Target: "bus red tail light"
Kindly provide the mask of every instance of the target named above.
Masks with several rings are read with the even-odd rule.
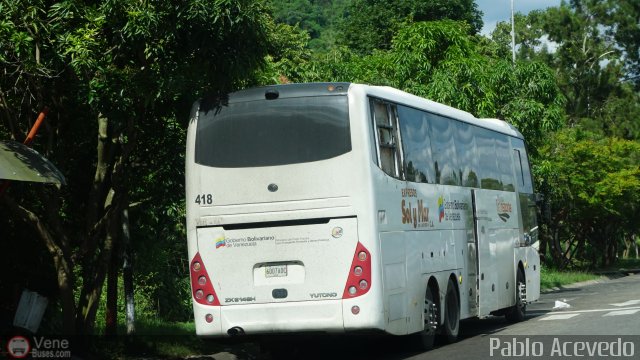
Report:
[[[214,319],[212,314],[206,314],[205,319],[207,323],[209,323],[213,322]]]
[[[220,306],[220,302],[214,290],[208,274],[199,253],[196,253],[191,263],[190,270],[191,285],[193,298],[200,304],[207,305]]]
[[[369,251],[360,243],[358,242],[351,266],[349,270],[349,275],[344,289],[343,296],[344,299],[360,296],[368,292],[371,286],[371,259]]]

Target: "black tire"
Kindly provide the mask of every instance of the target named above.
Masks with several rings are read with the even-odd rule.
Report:
[[[442,326],[442,340],[446,343],[453,343],[457,341],[459,331],[460,315],[460,305],[459,298],[454,280],[449,279],[445,300],[445,305],[444,322]]]
[[[526,316],[526,304],[522,300],[519,293],[519,289],[521,284],[526,285],[525,280],[525,276],[523,270],[519,268],[517,273],[515,291],[516,300],[516,304],[507,310],[505,317],[508,321],[513,323],[518,322],[524,321]]]
[[[428,286],[425,293],[424,310],[424,326],[423,330],[412,335],[412,340],[417,350],[431,350],[433,347],[436,334],[436,329],[430,325],[430,317],[437,317],[437,313],[432,315],[432,305],[435,301],[436,297],[435,291],[432,288]]]

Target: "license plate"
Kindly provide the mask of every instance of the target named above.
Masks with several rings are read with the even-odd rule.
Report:
[[[287,275],[287,266],[286,264],[284,265],[274,265],[266,266],[265,269],[265,276],[266,278],[277,277],[286,277]]]

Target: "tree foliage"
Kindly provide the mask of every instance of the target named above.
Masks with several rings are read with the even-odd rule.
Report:
[[[470,26],[466,29],[471,34],[478,33],[482,27],[482,14],[473,0],[464,0],[446,1],[442,0],[432,1],[410,0],[387,1],[379,0],[353,0],[347,9],[347,13],[339,28],[341,43],[358,53],[365,54],[371,53],[374,49],[387,50],[391,48],[393,38],[403,23],[431,21],[448,19],[466,22]]]
[[[271,5],[273,8],[274,19],[279,23],[297,27],[308,34],[309,38],[308,45],[309,48],[316,51],[326,51],[332,48],[336,42],[338,25],[342,19],[347,6],[352,0],[272,0]]]
[[[79,0],[49,1],[25,0],[0,2],[0,65],[5,76],[0,80],[2,135],[21,140],[38,110],[45,105],[51,107],[49,129],[36,145],[67,174],[69,185],[60,191],[44,187],[13,187],[2,199],[3,207],[13,214],[7,221],[12,224],[21,221],[31,226],[14,232],[11,236],[43,240],[32,244],[46,247],[58,281],[58,297],[64,313],[63,328],[65,332],[92,333],[104,281],[114,262],[121,250],[121,211],[133,204],[134,234],[138,243],[167,250],[145,252],[155,258],[138,257],[138,266],[144,270],[146,261],[169,261],[168,267],[181,268],[172,258],[185,250],[176,241],[182,238],[183,167],[181,157],[190,105],[198,96],[218,97],[233,89],[255,82],[255,70],[263,66],[266,54],[284,52],[274,31],[276,26],[261,1],[232,1],[192,0],[177,3],[118,0],[100,2]],[[166,271],[163,276],[174,279],[185,276]],[[28,201],[34,198],[49,201]]]
[[[557,265],[562,266],[576,259],[586,259],[593,267],[597,264],[608,266],[614,262],[620,245],[628,233],[633,234],[640,230],[637,221],[640,212],[640,143],[613,137],[605,137],[573,128],[561,131],[551,137],[541,149],[536,171],[540,189],[545,191],[550,212],[548,225],[551,236],[550,253]],[[567,229],[565,224],[571,224],[571,228]]]
[[[544,62],[556,71],[557,80],[567,99],[566,110],[570,124],[585,124],[593,130],[604,131],[609,134],[629,138],[635,136],[635,129],[633,111],[627,116],[611,116],[614,109],[619,109],[620,100],[630,105],[637,102],[637,92],[630,86],[635,78],[637,63],[637,57],[640,38],[635,43],[633,34],[635,30],[628,23],[635,23],[637,28],[638,11],[633,11],[634,6],[623,0],[592,0],[588,1],[576,1],[543,11],[530,12],[526,17],[520,14],[516,16],[516,34],[518,58],[523,61],[534,60]],[[510,53],[510,24],[500,22],[491,37],[501,46],[498,52],[505,57]],[[613,119],[617,120],[615,124],[609,121]]]
[[[637,213],[638,199],[631,193],[637,181],[637,155],[628,148],[637,147],[640,132],[639,94],[637,90],[638,50],[640,43],[638,23],[640,12],[637,2],[622,0],[578,0],[564,3],[557,7],[516,16],[516,35],[518,60],[543,62],[553,69],[559,86],[567,99],[565,109],[568,122],[575,130],[561,132],[551,137],[553,142],[544,147],[540,158],[533,162],[540,179],[540,190],[545,193],[553,210],[548,218],[547,229],[543,237],[543,250],[549,243],[551,256],[557,265],[562,266],[576,259],[586,260],[594,267],[598,258],[601,264],[609,264],[615,257],[617,249],[621,244],[629,244],[638,231],[637,227],[627,226]],[[494,52],[505,59],[510,52],[510,24],[500,23],[491,36],[499,46]]]

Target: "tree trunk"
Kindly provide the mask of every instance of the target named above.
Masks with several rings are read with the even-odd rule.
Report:
[[[559,237],[559,227],[555,227],[553,230],[552,237],[552,255],[553,261],[556,266],[561,266],[562,261],[561,260],[561,253]]]
[[[629,237],[625,236],[623,240],[624,240],[624,243],[625,247],[623,251],[623,259],[630,258],[630,254],[633,241],[633,239],[630,235]]]
[[[544,210],[547,206],[547,202],[546,200],[540,205],[539,203],[536,209],[539,229],[538,233],[539,245],[539,254],[540,260],[542,263],[546,259],[548,242],[550,232],[551,224],[551,218],[547,217]]]
[[[76,316],[77,327],[82,330],[84,334],[89,335],[93,332],[93,328],[103,286],[109,265],[120,237],[121,225],[120,217],[127,194],[127,185],[125,181],[126,167],[128,163],[128,158],[135,145],[135,127],[133,118],[128,118],[125,134],[121,133],[114,134],[109,118],[99,113],[97,117],[98,127],[97,163],[87,211],[87,223],[88,235],[83,244],[81,254],[83,262],[83,285]],[[124,144],[120,141],[124,138],[128,139]]]
[[[123,255],[123,277],[126,308],[126,327],[127,335],[135,335],[135,317],[134,294],[134,288],[132,262],[132,257],[130,253],[131,249],[129,245],[130,243],[130,229],[129,224],[128,209],[124,208],[122,215],[122,224],[123,246],[124,250]]]
[[[97,162],[87,210],[87,236],[82,245],[80,255],[82,260],[83,282],[76,317],[77,328],[85,335],[90,335],[93,331],[96,313],[99,305],[103,286],[112,257],[118,236],[119,228],[119,221],[122,195],[113,186],[114,182],[116,162],[116,153],[119,147],[111,128],[110,119],[98,113],[97,117],[98,127]]]
[[[89,196],[89,200],[87,208],[87,232],[91,233],[96,230],[95,226],[102,216],[104,209],[104,204],[108,188],[110,171],[114,161],[112,147],[113,147],[111,133],[109,123],[109,119],[101,114],[97,114],[98,130],[97,161],[93,184]],[[83,253],[91,252],[89,251],[95,247],[94,241],[86,241],[83,245]]]
[[[110,192],[105,206],[108,210],[104,217],[106,224],[106,232],[103,245],[95,262],[92,267],[95,275],[89,276],[85,276],[80,301],[79,311],[77,320],[79,326],[85,335],[92,334],[96,315],[102,293],[102,289],[107,273],[108,267],[118,235],[119,225],[119,212],[117,204],[118,200],[114,200],[115,194],[113,190]]]
[[[117,249],[111,253],[111,259],[108,266],[107,285],[107,299],[105,319],[105,335],[109,336],[113,336],[117,335],[117,310],[118,288],[119,262],[119,255]]]

